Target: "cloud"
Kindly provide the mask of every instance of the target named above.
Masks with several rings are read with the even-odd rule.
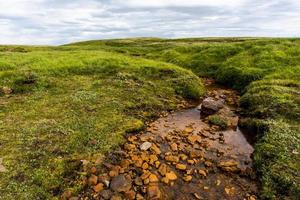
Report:
[[[8,1],[0,1],[0,44],[52,44],[56,45],[81,40],[134,37],[150,36],[157,37],[186,37],[219,36],[280,36],[284,37],[291,36],[300,36],[300,1],[296,0],[274,0],[272,1],[264,0],[172,0],[71,0],[12,0]]]

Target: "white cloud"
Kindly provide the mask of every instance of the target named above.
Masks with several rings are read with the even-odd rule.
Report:
[[[185,7],[202,6],[228,6],[230,7],[235,6],[239,6],[245,3],[247,1],[245,0],[187,0],[137,0],[126,0],[128,1],[120,0],[115,0],[112,2],[122,5],[133,7],[164,7],[181,6]]]
[[[0,0],[0,44],[60,44],[82,40],[112,38],[118,38],[142,36],[169,37],[225,36],[300,36],[300,1],[294,0],[183,0],[80,0]]]

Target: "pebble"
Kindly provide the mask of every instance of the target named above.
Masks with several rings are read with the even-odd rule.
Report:
[[[148,142],[144,142],[144,143],[140,145],[140,149],[144,151],[145,151],[151,148],[152,144],[153,143]]]

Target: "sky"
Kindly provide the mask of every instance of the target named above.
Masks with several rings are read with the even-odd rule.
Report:
[[[292,37],[300,37],[300,0],[0,0],[0,44],[58,45],[72,42],[97,39],[123,38],[134,37],[156,37],[171,38],[194,37],[214,37],[218,36],[225,37],[229,36]]]

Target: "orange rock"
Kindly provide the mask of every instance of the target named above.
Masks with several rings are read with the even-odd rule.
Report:
[[[137,138],[136,136],[130,136],[129,138],[128,136],[128,141],[132,142],[138,139]]]
[[[143,163],[143,160],[139,158],[139,159],[135,161],[136,168],[137,167],[142,167]]]
[[[234,160],[230,160],[226,161],[221,161],[218,165],[218,167],[227,172],[238,172],[241,170],[238,167],[238,162]]]
[[[178,149],[178,147],[176,143],[172,143],[170,146],[171,150],[173,151],[177,151]]]
[[[201,142],[201,137],[197,135],[193,134],[194,135],[190,135],[188,138],[189,143],[193,145],[194,144],[197,142],[201,143],[199,142]]]
[[[144,162],[142,165],[142,169],[148,169],[149,167],[148,163]]]
[[[143,180],[147,178],[151,175],[151,172],[147,171],[145,171],[141,176],[140,178]]]
[[[163,177],[167,172],[167,170],[168,168],[166,164],[161,164],[158,170],[158,171]]]
[[[161,154],[161,152],[160,148],[159,148],[154,144],[152,144],[151,149],[155,154]]]
[[[170,162],[179,162],[179,158],[176,156],[168,155],[170,156],[166,156],[165,159],[166,160]]]
[[[158,186],[159,185],[150,185],[147,189],[148,200],[149,199],[154,199],[152,200],[159,199],[161,198],[161,192]]]
[[[169,179],[167,177],[163,177],[161,180],[161,182],[165,183],[166,184],[170,183],[169,182]]]
[[[157,182],[159,181],[156,175],[155,174],[151,174],[149,177],[149,181],[152,183]]]
[[[125,193],[125,195],[126,199],[130,200],[134,200],[136,196],[136,192],[132,190],[131,190]]]
[[[183,179],[184,181],[189,182],[191,181],[193,177],[189,175],[188,176],[184,176]]]
[[[101,183],[97,184],[97,185],[93,187],[93,190],[97,193],[101,192],[104,188],[104,184],[102,183]]]
[[[190,157],[193,158],[202,158],[203,157],[203,153],[201,151],[197,150],[191,150],[190,153]]]
[[[136,146],[133,144],[126,144],[125,143],[124,148],[129,151],[136,149]]]
[[[136,161],[140,158],[136,155],[131,155],[131,160]]]
[[[207,175],[205,171],[200,169],[199,171],[198,169],[198,172],[201,176],[206,177]]]
[[[176,164],[176,168],[180,170],[185,170],[187,168],[186,165],[182,164]]]
[[[122,160],[120,164],[122,166],[120,167],[127,168],[128,168],[130,164],[130,161],[127,159],[123,159],[125,160]]]
[[[149,157],[146,153],[142,153],[141,156],[140,156],[142,160],[148,162],[149,161]]]
[[[169,180],[173,181],[177,179],[177,175],[172,171],[171,171],[167,173],[166,172],[166,176]]]
[[[111,170],[110,172],[109,170],[109,175],[110,177],[114,177],[119,175],[119,171],[115,170]]]
[[[150,161],[149,162],[152,166],[154,163],[155,162],[159,159],[158,158],[156,155],[150,155]]]
[[[187,160],[188,163],[192,165],[195,163],[194,160]]]
[[[88,180],[88,184],[91,185],[96,185],[98,181],[98,177],[94,175],[91,175]]]
[[[191,133],[195,130],[191,127],[186,127],[184,130],[185,133]]]

